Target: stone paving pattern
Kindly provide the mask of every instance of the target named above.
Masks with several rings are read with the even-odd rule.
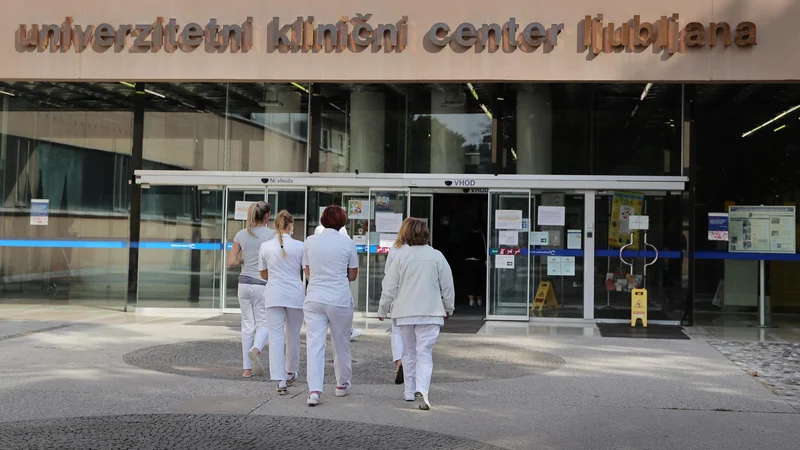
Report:
[[[561,358],[542,352],[494,343],[482,342],[478,338],[447,335],[441,335],[434,349],[434,362],[436,366],[432,379],[432,383],[444,383],[515,378],[545,373],[563,366],[564,362]],[[241,341],[237,339],[220,339],[170,344],[144,348],[124,355],[125,362],[140,368],[162,372],[197,377],[249,381],[265,379],[259,370],[257,377],[246,379],[241,378]],[[351,343],[353,359],[354,384],[391,384],[394,378],[394,366],[392,362],[389,335],[360,338]],[[326,383],[334,384],[334,373],[330,341],[327,347]],[[305,377],[306,353],[304,339],[301,344],[301,378]],[[268,371],[268,347],[261,357]],[[477,356],[481,358],[481,364],[472,363]]]
[[[464,438],[400,427],[372,425],[355,422],[309,418],[270,416],[196,415],[154,415],[87,417],[0,423],[0,448],[26,450],[102,450],[109,449],[196,450],[307,449],[314,448],[322,450],[355,449],[425,449],[492,450],[501,448]]]
[[[710,341],[708,342],[730,360],[763,384],[798,411],[800,411],[800,343],[779,343]]]

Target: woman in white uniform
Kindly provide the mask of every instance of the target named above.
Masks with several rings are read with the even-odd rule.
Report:
[[[442,253],[428,245],[429,232],[425,223],[418,219],[409,218],[404,221],[398,237],[401,243],[408,246],[396,254],[382,283],[382,294],[377,314],[382,321],[391,310],[393,324],[402,338],[403,352],[402,360],[405,380],[404,399],[416,400],[422,410],[430,410],[429,391],[433,367],[432,350],[441,327],[454,310],[454,289],[451,269]]]
[[[291,238],[293,231],[293,218],[287,210],[282,210],[275,216],[275,229],[277,236],[261,245],[259,256],[259,267],[263,280],[269,280],[268,288],[265,289],[264,300],[269,338],[269,345],[271,349],[269,356],[270,378],[274,381],[278,381],[277,394],[282,395],[288,394],[288,387],[297,380],[300,362],[300,333],[303,321],[303,306],[305,295],[302,277],[302,262],[304,246],[302,242]]]
[[[238,297],[241,315],[243,366],[243,378],[252,378],[255,364],[264,371],[260,356],[268,337],[263,294],[264,286],[268,283],[261,278],[258,268],[258,254],[262,243],[271,239],[275,236],[275,232],[267,227],[270,211],[269,203],[262,201],[249,206],[246,228],[235,235],[233,245],[228,255],[227,262],[229,267],[241,265],[242,267],[238,282]]]
[[[350,343],[354,304],[349,284],[357,278],[358,270],[358,257],[355,244],[352,240],[339,234],[338,230],[343,227],[347,219],[344,209],[338,206],[329,206],[323,212],[321,222],[325,229],[322,233],[308,238],[304,248],[303,264],[308,284],[304,307],[307,347],[307,378],[310,392],[307,403],[310,407],[320,404],[323,389],[326,339],[329,326],[334,353],[334,367],[337,385],[335,391],[337,397],[345,396],[350,392],[352,375]]]
[[[351,335],[350,337],[351,341],[363,334],[362,330],[359,328],[353,328],[351,331]],[[321,234],[326,228],[321,224],[315,228],[314,234],[317,235]],[[344,226],[339,229],[339,234],[344,236],[350,238],[345,227]]]

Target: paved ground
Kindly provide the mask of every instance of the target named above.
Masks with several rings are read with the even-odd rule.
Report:
[[[727,342],[717,341],[708,342],[719,350],[725,356],[741,368],[749,375],[755,378],[766,386],[777,395],[800,412],[800,344],[796,343]]]
[[[237,332],[226,326],[198,326],[198,318],[143,317],[110,311],[77,312],[67,309],[35,312],[34,317],[20,310],[0,308],[0,441],[0,449],[33,448],[234,448],[420,448],[593,449],[744,448],[795,449],[800,439],[800,415],[797,410],[701,338],[683,341],[602,338],[588,326],[564,333],[565,327],[505,325],[487,328],[477,335],[445,335],[434,355],[438,380],[431,390],[433,409],[424,413],[401,399],[402,388],[389,383],[394,369],[385,359],[389,352],[386,324],[360,322],[366,333],[352,346],[362,359],[356,366],[354,393],[346,398],[334,398],[328,385],[321,406],[309,409],[305,404],[305,383],[299,383],[290,396],[276,397],[272,383],[239,380]],[[168,364],[150,368],[141,360],[132,366],[132,355],[174,355],[176,345],[196,350],[217,345],[194,365]]]

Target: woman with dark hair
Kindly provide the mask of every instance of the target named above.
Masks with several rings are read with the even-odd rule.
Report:
[[[276,237],[262,244],[259,255],[259,267],[263,280],[269,280],[269,286],[265,291],[266,316],[269,335],[269,345],[271,349],[269,356],[270,379],[278,382],[277,393],[282,396],[288,393],[288,387],[297,380],[300,362],[300,334],[303,321],[303,306],[305,295],[302,274],[303,243],[292,238],[294,219],[288,211],[282,210],[276,215],[275,222]]]
[[[429,233],[426,223],[418,219],[409,218],[404,221],[398,236],[398,243],[407,246],[395,255],[382,283],[382,293],[377,315],[381,321],[391,312],[394,327],[402,339],[402,363],[404,370],[404,399],[408,401],[416,400],[423,411],[431,408],[428,395],[433,367],[432,350],[441,327],[454,310],[454,288],[451,270],[443,254],[428,245]]]
[[[322,214],[321,222],[325,229],[321,234],[309,237],[305,245],[302,262],[308,283],[304,307],[306,327],[307,355],[307,378],[310,393],[307,402],[310,407],[320,404],[323,389],[326,340],[329,327],[334,351],[334,367],[337,384],[335,394],[339,398],[350,393],[352,375],[350,342],[354,304],[349,284],[357,278],[358,270],[358,257],[355,243],[347,237],[339,234],[339,230],[346,224],[347,218],[344,209],[338,206],[328,206]]]
[[[238,297],[241,314],[242,346],[243,358],[243,378],[251,378],[256,364],[265,372],[260,356],[268,337],[264,304],[263,290],[267,282],[262,279],[258,267],[258,254],[262,243],[272,239],[275,235],[275,231],[267,227],[270,213],[270,205],[266,202],[262,201],[253,204],[249,207],[246,228],[235,235],[233,245],[228,255],[227,262],[229,267],[241,265],[242,267],[238,282]]]

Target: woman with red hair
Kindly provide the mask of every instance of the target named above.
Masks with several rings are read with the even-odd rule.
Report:
[[[329,327],[334,350],[334,367],[337,386],[334,394],[339,398],[350,393],[352,375],[350,342],[354,304],[349,284],[357,278],[358,270],[358,257],[355,243],[349,238],[340,234],[339,230],[346,224],[347,218],[345,211],[339,206],[328,206],[322,214],[321,223],[325,228],[323,232],[308,238],[305,245],[303,257],[303,265],[308,284],[304,307],[304,314],[306,326],[307,360],[307,378],[310,392],[307,403],[310,407],[320,404],[323,389],[326,340]]]

